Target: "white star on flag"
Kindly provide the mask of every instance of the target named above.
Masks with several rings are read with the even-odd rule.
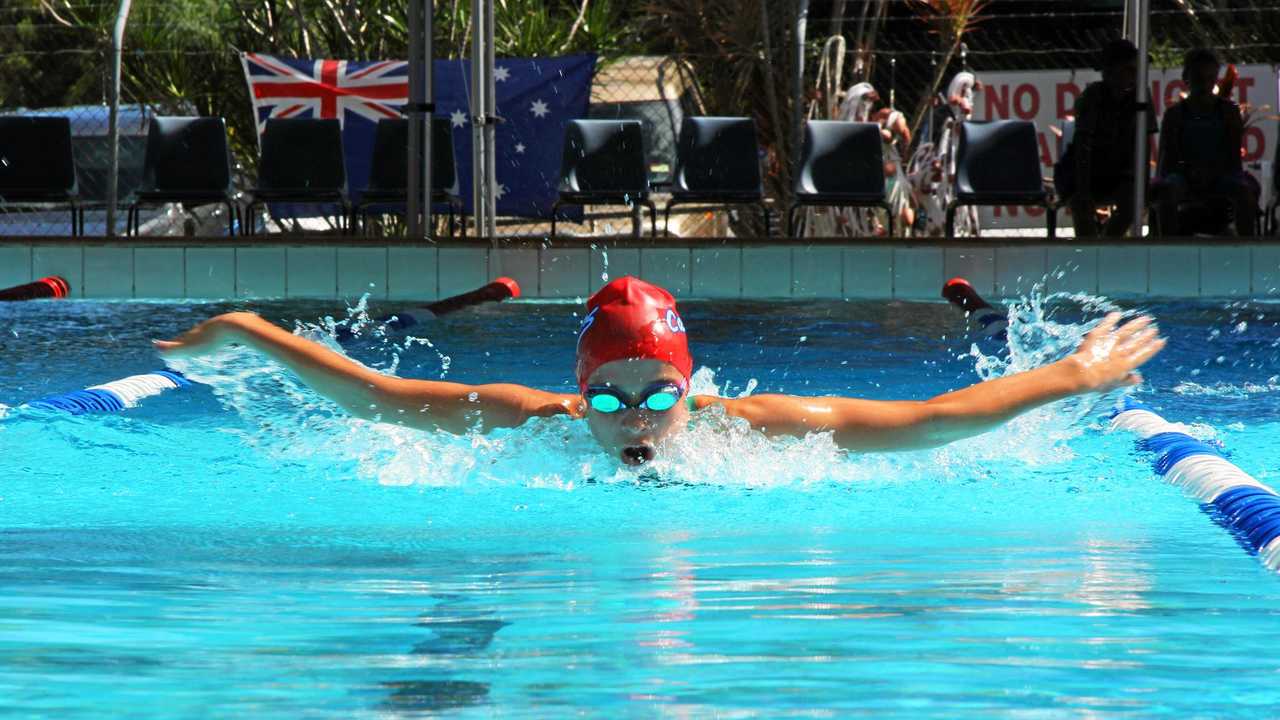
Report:
[[[451,126],[457,128],[464,127],[467,121],[466,118],[466,114],[460,109],[450,113],[450,118]]]
[[[502,184],[497,184],[495,190],[495,199],[501,200],[508,191],[508,188]]]
[[[494,78],[495,82],[504,82],[510,78],[509,68],[499,66],[494,69]]]
[[[523,143],[517,143],[514,149],[517,154],[524,154],[526,147]]]
[[[549,113],[549,107],[545,102],[540,99],[534,101],[531,105],[530,112],[540,119]]]

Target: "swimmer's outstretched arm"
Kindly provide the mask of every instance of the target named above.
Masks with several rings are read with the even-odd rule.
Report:
[[[801,435],[811,431],[833,431],[837,445],[851,450],[886,450],[934,447],[988,431],[1031,409],[1070,396],[1106,390],[1142,382],[1136,369],[1156,355],[1165,345],[1150,317],[1144,316],[1119,326],[1120,315],[1113,312],[1088,334],[1075,353],[1062,360],[1032,370],[980,383],[924,401],[881,401],[828,397],[809,398],[778,395],[765,395],[726,400],[701,396],[694,400],[699,407],[721,403],[729,415],[743,418],[770,434]]]
[[[216,316],[170,341],[154,341],[156,348],[166,356],[200,356],[232,343],[250,346],[290,369],[310,387],[355,416],[423,429],[439,429],[462,434],[480,423],[485,429],[519,426],[531,417],[578,413],[579,396],[557,394],[512,384],[465,385],[457,383],[407,379],[381,374],[321,345],[272,324],[253,313],[239,312]]]

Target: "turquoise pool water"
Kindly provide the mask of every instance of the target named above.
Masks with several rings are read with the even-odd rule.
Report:
[[[1280,709],[1280,582],[1195,505],[1154,477],[1128,436],[1106,434],[1106,401],[1060,404],[1026,416],[1005,429],[934,452],[846,457],[824,437],[770,442],[714,417],[703,417],[681,443],[682,455],[638,477],[595,450],[585,428],[557,420],[475,438],[431,435],[350,420],[260,358],[237,350],[185,369],[210,384],[157,397],[121,415],[72,417],[21,409],[23,401],[158,368],[147,343],[235,305],[63,302],[0,306],[0,403],[11,406],[0,428],[0,716],[541,717],[1029,717],[1268,716]],[[689,304],[684,308],[704,389],[923,398],[1000,370],[1000,358],[974,358],[954,310],[933,304]],[[1280,306],[1152,303],[1172,344],[1149,369],[1142,399],[1226,445],[1234,463],[1276,486]],[[356,358],[407,375],[470,381],[505,379],[569,390],[576,306],[519,303],[445,318],[426,330],[430,343],[374,337],[350,349]],[[1015,324],[1015,366],[1063,351],[1095,310],[1056,298]],[[262,303],[249,306],[282,323],[344,314],[328,304]]]

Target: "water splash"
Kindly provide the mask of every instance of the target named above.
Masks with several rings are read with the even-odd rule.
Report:
[[[378,423],[351,418],[271,362],[244,348],[229,348],[214,356],[181,362],[181,369],[197,381],[211,385],[220,402],[244,421],[243,441],[280,462],[302,464],[321,477],[356,478],[388,485],[449,486],[504,485],[572,490],[586,483],[640,483],[655,479],[685,484],[748,488],[805,487],[822,483],[864,488],[928,479],[944,482],[998,477],[1009,462],[1042,467],[1073,459],[1068,441],[1084,431],[1084,420],[1104,399],[1095,396],[1065,400],[1028,413],[990,433],[938,449],[891,454],[849,454],[837,448],[829,431],[796,438],[770,438],[715,408],[696,413],[688,431],[668,440],[656,461],[637,472],[602,452],[583,423],[564,417],[529,421],[522,427],[456,435],[412,429],[411,417],[382,417]],[[1107,299],[1084,295],[1035,293],[1009,304],[1009,344],[1003,352],[985,352],[976,344],[969,349],[978,379],[991,379],[1056,360],[1076,347],[1093,322],[1060,322],[1054,318],[1069,311],[1091,317],[1115,309]],[[380,371],[395,375],[402,357],[419,347],[432,348],[440,358],[441,378],[450,370],[451,360],[426,337],[410,337],[397,342],[392,333],[369,317],[364,298],[342,319],[297,324],[295,331],[344,353],[334,338],[338,326],[372,341]],[[692,393],[744,398],[756,390],[755,378],[740,389],[717,381],[713,370],[703,367],[692,376]]]

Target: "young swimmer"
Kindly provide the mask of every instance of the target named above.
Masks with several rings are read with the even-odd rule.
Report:
[[[629,466],[652,461],[668,438],[688,425],[690,413],[713,405],[771,435],[801,435],[815,431],[830,431],[841,448],[864,451],[927,448],[983,433],[1028,410],[1070,396],[1136,384],[1142,379],[1135,371],[1165,346],[1148,315],[1121,324],[1118,312],[1107,316],[1068,358],[1032,370],[978,384],[923,401],[878,401],[848,398],[766,395],[732,398],[688,394],[693,365],[683,321],[669,292],[632,276],[612,280],[589,299],[577,344],[578,394],[554,393],[514,384],[474,385],[393,377],[379,373],[325,347],[276,326],[251,313],[230,313],[211,318],[171,341],[155,341],[156,348],[169,357],[203,355],[232,342],[255,348],[295,372],[305,383],[359,418],[388,420],[422,429],[464,433],[482,421],[484,429],[518,426],[535,417],[565,415],[586,420],[591,432],[606,452]]]

